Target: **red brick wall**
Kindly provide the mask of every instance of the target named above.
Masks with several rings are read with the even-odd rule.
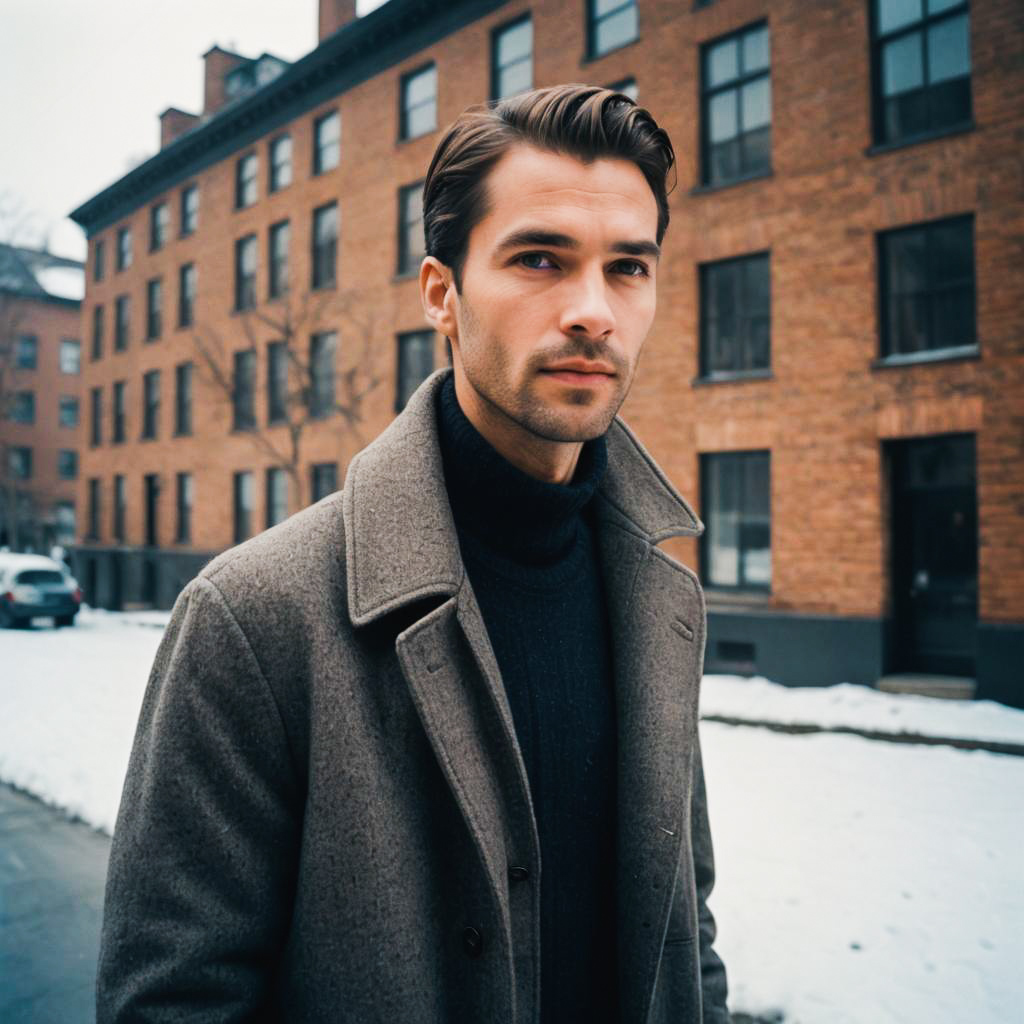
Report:
[[[396,143],[399,78],[431,58],[438,63],[440,125],[489,93],[490,30],[529,9],[534,17],[535,85],[580,80],[604,84],[635,76],[641,97],[674,139],[680,166],[659,284],[659,313],[624,413],[677,485],[699,510],[698,454],[764,447],[772,451],[772,608],[854,616],[882,616],[888,603],[887,519],[882,442],[954,430],[978,433],[981,618],[990,621],[1024,621],[1024,308],[1022,112],[1019,102],[1024,15],[1014,0],[994,0],[971,11],[975,131],[872,155],[868,6],[858,0],[829,4],[735,0],[693,12],[690,4],[640,2],[639,41],[587,63],[581,3],[512,3],[292,122],[295,183],[267,197],[267,143],[281,128],[259,140],[261,199],[254,208],[234,211],[234,156],[200,173],[200,231],[148,255],[148,205],[134,213],[135,265],[91,287],[87,306],[103,302],[112,332],[114,296],[125,289],[133,295],[133,338],[128,350],[88,365],[89,383],[104,383],[108,410],[110,380],[128,378],[129,439],[138,437],[143,370],[163,368],[160,440],[85,453],[82,477],[101,475],[109,508],[109,479],[120,466],[129,474],[129,540],[141,538],[141,476],[146,471],[166,474],[160,541],[172,544],[174,471],[189,468],[196,474],[195,547],[215,550],[231,543],[231,471],[257,469],[255,523],[263,523],[263,456],[246,437],[230,434],[229,407],[196,377],[195,438],[171,440],[174,365],[191,353],[190,334],[173,329],[178,265],[192,259],[199,265],[198,323],[232,348],[246,343],[239,316],[232,314],[233,240],[255,230],[260,240],[259,293],[266,294],[267,226],[286,216],[292,219],[292,280],[297,288],[308,282],[311,211],[332,198],[340,201],[339,287],[323,311],[324,324],[340,331],[342,359],[350,358],[360,322],[372,321],[376,366],[385,378],[371,398],[361,437],[372,438],[393,416],[395,333],[424,326],[416,279],[395,280],[398,187],[422,179],[439,134]],[[878,370],[876,232],[962,212],[974,214],[980,359]],[[720,190],[692,194],[699,181],[699,44],[765,17],[772,32],[773,176]],[[772,378],[698,386],[698,264],[770,249],[772,284]],[[312,120],[334,106],[342,111],[342,165],[320,178],[310,178]],[[303,463],[339,458],[343,467],[360,441],[332,423],[322,423],[304,441]],[[165,280],[165,335],[159,344],[142,344],[145,280],[159,273]],[[683,560],[696,565],[696,544],[691,541],[668,545]],[[263,341],[261,337],[258,414],[265,414]],[[117,224],[101,233],[113,249]],[[169,193],[177,227],[177,187]]]

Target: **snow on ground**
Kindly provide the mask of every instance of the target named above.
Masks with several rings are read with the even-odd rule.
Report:
[[[1024,994],[1020,935],[1024,935],[1024,888],[1021,865],[1024,758],[936,746],[893,744],[837,734],[790,735],[705,721],[701,728],[717,873],[710,905],[720,927],[716,945],[728,967],[733,1011],[782,1011],[786,1024],[1009,1024],[1018,1020]],[[22,787],[108,831],[112,830],[141,699],[168,613],[110,613],[82,610],[75,628],[0,631],[0,779]],[[858,686],[792,690],[764,681],[708,676],[702,688],[702,714],[1021,742],[1024,713],[996,705],[883,694]]]
[[[700,713],[753,721],[793,724],[813,724],[826,727],[846,726],[865,730],[1024,744],[1024,711],[1010,708],[989,700],[969,701],[942,699],[906,694],[888,694],[869,687],[846,683],[824,687],[787,687],[762,678],[747,678],[723,675],[708,675],[702,680]],[[1024,671],[1022,667],[1021,683],[1024,687]]]

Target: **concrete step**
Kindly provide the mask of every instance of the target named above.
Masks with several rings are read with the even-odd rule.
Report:
[[[909,694],[959,700],[974,700],[977,684],[974,678],[943,675],[933,675],[913,673],[898,673],[884,676],[878,680],[876,686],[880,691],[897,694]]]

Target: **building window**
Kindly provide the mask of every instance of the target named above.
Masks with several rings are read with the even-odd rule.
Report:
[[[31,479],[33,470],[32,448],[27,446],[9,446],[7,450],[8,456],[8,474],[12,479],[21,480]]]
[[[288,354],[286,341],[276,341],[268,344],[267,349],[267,423],[273,423],[285,420],[287,416]]]
[[[195,305],[197,282],[197,272],[194,262],[180,266],[179,276],[178,327],[191,327],[194,322]]]
[[[239,543],[251,536],[252,524],[253,476],[251,471],[234,472],[233,481],[233,508],[234,542]]]
[[[122,295],[115,298],[115,350],[122,351],[128,347],[130,331],[130,296]]]
[[[235,244],[235,306],[237,311],[253,308],[256,304],[256,282],[258,255],[258,246],[257,237],[253,234],[237,240]]]
[[[256,352],[251,348],[234,352],[233,387],[233,430],[246,430],[256,428],[255,403]]]
[[[160,370],[150,370],[143,375],[143,408],[142,439],[153,439],[157,438],[159,408]]]
[[[60,373],[74,375],[80,374],[81,360],[81,343],[76,339],[62,339],[59,348],[59,363]]]
[[[287,478],[285,470],[279,467],[273,467],[266,470],[266,501],[265,505],[266,517],[266,527],[270,528],[286,519],[288,514],[288,497]]]
[[[112,399],[112,443],[124,443],[126,436],[126,381],[114,381]]]
[[[289,270],[288,263],[290,240],[290,221],[284,220],[271,226],[269,230],[268,247],[268,295],[270,299],[280,298],[287,293]]]
[[[77,428],[79,423],[79,400],[77,396],[60,395],[59,399],[58,410],[59,426],[63,428]]]
[[[187,236],[192,234],[197,230],[199,209],[199,190],[197,185],[191,185],[182,189],[180,200],[180,232],[182,236]]]
[[[973,218],[966,216],[885,232],[879,235],[879,261],[882,328],[882,357],[891,357],[931,351],[977,347]]]
[[[313,216],[312,265],[312,288],[334,287],[336,282],[336,264],[338,232],[339,228],[337,203],[333,202],[315,210]]]
[[[339,111],[334,111],[317,119],[314,124],[313,174],[317,175],[330,170],[338,166],[340,159],[340,140],[341,120]]]
[[[102,281],[105,275],[105,244],[103,240],[98,240],[94,243],[93,252],[93,280],[96,282]]]
[[[10,409],[10,418],[13,422],[26,425],[35,423],[35,395],[33,391],[26,390],[14,392],[11,396]]]
[[[166,243],[168,237],[170,225],[170,209],[165,201],[150,208],[150,251],[160,250]]]
[[[291,184],[292,180],[292,140],[290,135],[286,134],[277,137],[270,144],[270,168],[269,191],[275,192]]]
[[[57,464],[59,478],[66,480],[73,480],[77,478],[78,472],[78,453],[74,450],[59,450]]]
[[[116,474],[113,479],[113,511],[112,534],[113,540],[120,543],[124,543],[126,535],[125,527],[126,515],[126,483],[125,476],[121,474]]]
[[[496,30],[492,37],[492,99],[499,100],[532,88],[533,72],[532,53],[533,43],[532,20],[528,16]]]
[[[146,474],[143,479],[144,487],[144,523],[145,545],[152,547],[158,546],[158,501],[160,489],[158,474]],[[151,589],[144,584],[144,591]]]
[[[58,544],[68,547],[76,543],[76,516],[74,502],[68,501],[55,502],[56,522],[56,539]]]
[[[36,370],[38,363],[38,338],[33,335],[21,335],[16,338],[15,357],[15,369]]]
[[[253,205],[258,199],[258,155],[254,152],[241,157],[236,164],[236,183],[235,202],[236,208],[243,208]]]
[[[425,255],[425,242],[423,222],[423,182],[401,188],[399,194],[398,275],[416,273]]]
[[[324,332],[312,335],[310,350],[310,414],[315,417],[327,416],[335,409],[335,366],[337,346],[337,334],[333,332]]]
[[[731,376],[770,369],[770,257],[766,253],[702,265],[700,269],[700,375],[710,379],[719,375]]]
[[[768,172],[771,168],[771,112],[770,41],[768,25],[760,24],[707,44],[702,49],[703,171],[705,184],[716,185]]]
[[[100,305],[96,305],[93,309],[91,358],[95,361],[102,357],[103,349],[104,323],[104,307]]]
[[[312,502],[314,503],[338,490],[337,483],[338,468],[335,462],[312,464],[311,471],[311,488]]]
[[[193,501],[193,477],[191,473],[179,471],[176,475],[176,525],[175,538],[177,543],[187,543],[191,541],[191,532]]]
[[[395,411],[399,412],[404,408],[412,394],[434,369],[434,333],[428,330],[405,333],[398,335]]]
[[[88,509],[87,538],[93,540],[99,539],[99,528],[101,513],[101,503],[100,480],[92,477],[88,482]]]
[[[162,331],[162,317],[163,299],[162,278],[155,278],[147,282],[146,336],[148,341],[156,340],[160,338]]]
[[[90,445],[94,447],[102,445],[102,388],[98,386],[90,389]]]
[[[192,434],[192,397],[193,363],[189,361],[175,366],[175,436],[188,436]]]
[[[33,470],[32,459],[33,454],[31,446],[7,446],[7,471],[9,478],[17,480],[26,480],[31,479]]]
[[[754,589],[770,589],[771,579],[770,453],[766,451],[700,455],[703,515],[707,530],[702,539],[702,568],[704,580],[707,586]]]
[[[905,140],[968,124],[972,113],[971,74],[968,3],[948,0],[872,0],[875,140],[879,143]]]
[[[621,93],[636,102],[638,101],[638,86],[634,78],[629,78],[619,81],[607,87],[613,91]]]
[[[400,135],[401,139],[411,139],[433,131],[437,128],[437,74],[436,65],[431,64],[403,77],[401,81],[401,114]]]
[[[117,271],[123,271],[130,267],[132,263],[132,236],[130,227],[121,227],[117,233]]]
[[[636,0],[588,0],[589,23],[588,27],[589,51],[590,57],[598,57],[635,40],[638,32]]]

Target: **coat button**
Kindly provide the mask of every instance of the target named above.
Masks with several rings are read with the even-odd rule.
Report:
[[[530,875],[528,868],[521,866],[510,866],[508,870],[509,879],[513,882],[521,882],[527,880]]]
[[[474,927],[466,927],[463,932],[463,946],[466,954],[475,959],[481,955],[483,948],[483,938],[481,932]]]

